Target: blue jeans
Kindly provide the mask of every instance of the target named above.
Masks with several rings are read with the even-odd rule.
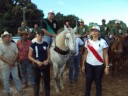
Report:
[[[86,81],[86,85],[85,96],[90,96],[91,86],[93,81],[95,81],[96,87],[96,96],[102,96],[102,78],[104,71],[104,66],[102,65],[94,66],[87,63],[86,62],[85,69]]]
[[[44,34],[43,40],[48,43],[49,47],[51,46],[53,39],[52,41],[52,37],[45,35]]]
[[[16,64],[15,66],[10,68],[11,69],[3,69],[1,70],[3,78],[4,88],[4,90],[6,94],[10,93],[10,87],[9,80],[10,72],[11,72],[13,79],[15,85],[18,92],[21,92],[22,90],[21,84],[18,74],[18,69]]]
[[[71,56],[69,59],[69,80],[77,80],[78,78],[79,73],[80,61],[80,54],[76,56]]]
[[[34,78],[32,69],[32,65],[30,61],[28,60],[23,60],[20,65],[21,69],[22,77],[23,77],[23,81],[25,85],[28,85],[27,76],[27,72],[28,72],[31,84],[33,85],[34,83]]]

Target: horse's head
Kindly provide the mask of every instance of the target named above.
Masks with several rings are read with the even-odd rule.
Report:
[[[119,37],[116,37],[111,47],[112,51],[113,51],[119,54],[122,54],[124,49],[124,37],[123,37],[117,36]]]
[[[71,53],[75,53],[75,30],[71,28],[66,28],[65,31],[66,31],[65,36],[65,46],[68,47],[71,52]]]

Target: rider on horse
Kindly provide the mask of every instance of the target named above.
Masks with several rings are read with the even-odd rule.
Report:
[[[115,25],[112,30],[112,34],[115,36],[120,36],[125,34],[125,30],[120,26],[120,22],[121,21],[117,20],[115,21]]]
[[[88,28],[85,24],[84,26],[84,22],[81,18],[80,23],[80,24],[78,28],[77,29],[76,33],[81,39],[85,41],[87,35],[88,29]]]
[[[107,24],[106,23],[105,25],[106,21],[105,19],[102,19],[102,25],[100,27],[101,31],[100,35],[102,39],[103,38],[109,45],[109,37],[108,39],[109,28]]]

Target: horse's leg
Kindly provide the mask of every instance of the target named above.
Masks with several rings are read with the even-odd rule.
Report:
[[[57,79],[58,75],[58,64],[54,63],[53,62],[53,66],[54,78],[55,86],[54,84],[55,88],[55,90],[58,94],[59,93],[58,82],[58,77]]]
[[[66,62],[60,69],[60,87],[62,91],[64,89],[63,80],[63,74],[66,64]]]

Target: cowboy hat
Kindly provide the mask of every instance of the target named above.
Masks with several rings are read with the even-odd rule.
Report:
[[[24,31],[23,30],[20,34],[21,37],[23,34],[29,35],[28,34],[28,32]]]
[[[4,36],[10,36],[11,38],[12,35],[8,33],[10,32],[7,31],[3,31],[5,32],[1,35],[2,39]]]

